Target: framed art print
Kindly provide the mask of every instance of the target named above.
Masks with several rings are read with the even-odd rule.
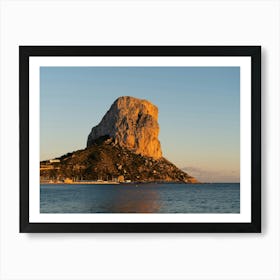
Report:
[[[261,46],[19,46],[20,103],[20,232],[261,232]]]

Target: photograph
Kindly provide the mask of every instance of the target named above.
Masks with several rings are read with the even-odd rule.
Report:
[[[240,67],[40,67],[40,213],[240,213]]]
[[[260,163],[261,141],[260,134],[260,64],[261,48],[256,46],[20,46],[20,151],[21,155],[20,172],[20,232],[260,232],[260,194]]]

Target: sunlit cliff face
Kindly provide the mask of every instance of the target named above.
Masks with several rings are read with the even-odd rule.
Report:
[[[102,136],[108,135],[114,139],[116,144],[128,149],[137,154],[139,154],[157,159],[162,158],[162,152],[160,142],[158,139],[159,132],[158,115],[158,108],[149,101],[132,97],[126,96],[125,97],[121,97],[116,100],[98,125],[92,128],[91,132],[88,137],[87,147],[91,146],[95,140]]]

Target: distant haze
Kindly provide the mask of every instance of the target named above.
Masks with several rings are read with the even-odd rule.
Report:
[[[162,148],[163,156],[191,175],[203,182],[239,182],[240,166],[240,71],[239,67],[41,67],[40,72],[40,159],[44,160],[54,158],[75,150],[86,148],[87,137],[92,127],[98,124],[113,102],[120,96],[132,96],[150,101],[159,108],[160,139]]]
[[[210,183],[217,182],[229,182],[236,183],[240,182],[239,170],[235,170],[225,169],[216,170],[211,168],[205,168],[205,169],[197,167],[181,167],[182,170],[190,174],[196,178],[201,182],[212,182]]]

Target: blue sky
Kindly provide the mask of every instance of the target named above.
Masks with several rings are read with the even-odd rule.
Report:
[[[41,67],[40,72],[40,156],[41,160],[53,158],[86,146],[87,137],[92,127],[98,124],[115,99],[121,96],[132,96],[149,100],[159,108],[160,139],[164,156],[178,166],[203,181],[230,182],[239,182],[240,140],[240,67]]]

